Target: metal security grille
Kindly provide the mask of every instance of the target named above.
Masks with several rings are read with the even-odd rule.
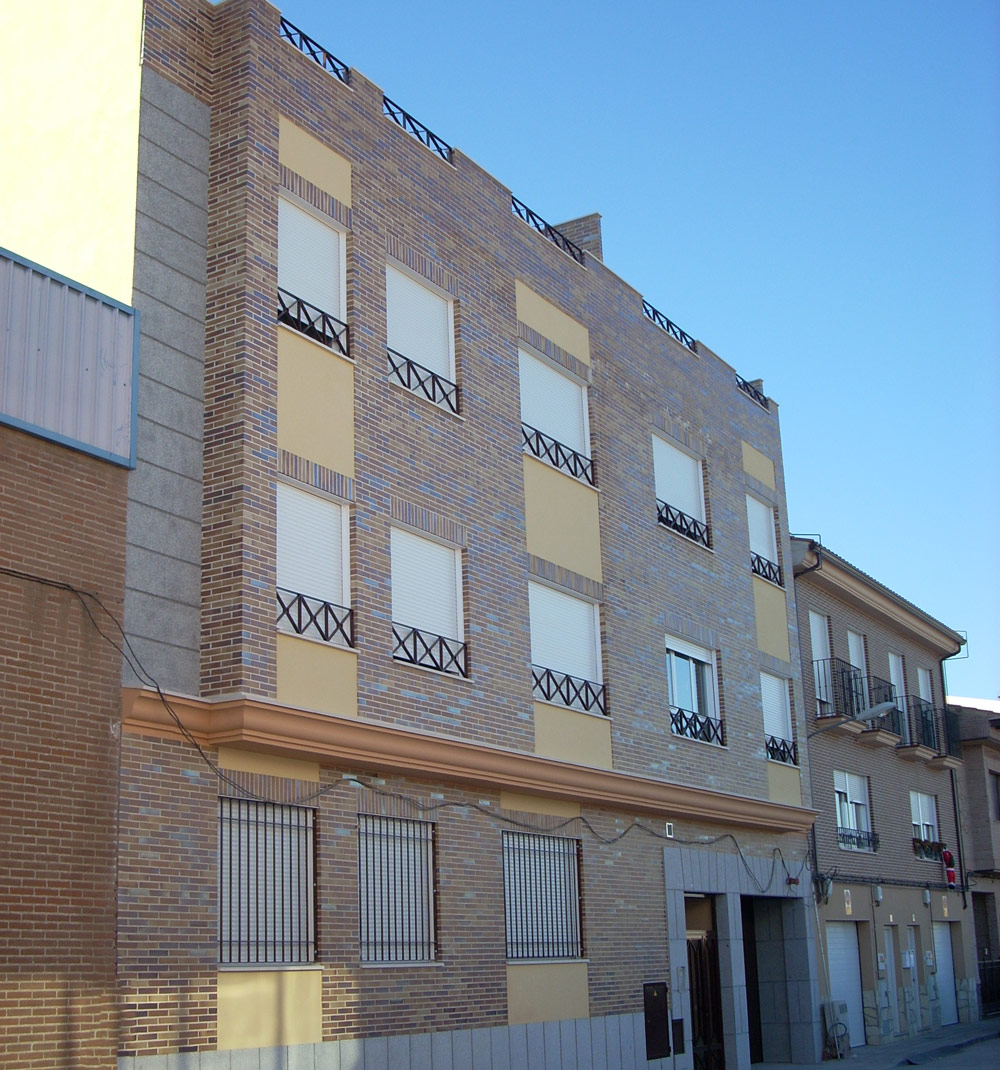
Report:
[[[503,835],[503,851],[507,955],[508,959],[582,958],[579,892],[579,844],[577,840],[561,837],[505,831]]]
[[[426,821],[359,815],[359,887],[361,960],[365,962],[428,961],[436,958],[433,863],[433,824]]]
[[[219,799],[219,962],[231,964],[274,963],[302,963],[315,961],[314,886],[314,811],[307,808],[241,799]]]

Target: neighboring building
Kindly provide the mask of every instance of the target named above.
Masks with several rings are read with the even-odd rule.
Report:
[[[815,879],[824,948],[823,1003],[841,1003],[851,1045],[884,1043],[929,1028],[978,1018],[973,930],[964,883],[968,863],[963,847],[955,772],[962,765],[956,717],[945,708],[942,662],[960,650],[963,638],[811,538],[795,536],[792,545],[808,724],[813,807],[820,813],[814,827]],[[833,1040],[845,1032],[827,1012],[828,1039]],[[951,852],[955,877],[949,885],[946,852]]]

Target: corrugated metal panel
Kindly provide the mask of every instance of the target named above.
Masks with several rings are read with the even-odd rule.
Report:
[[[136,365],[138,342],[137,311],[0,248],[0,421],[128,466],[134,466]]]

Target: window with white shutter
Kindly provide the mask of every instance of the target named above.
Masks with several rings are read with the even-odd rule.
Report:
[[[586,385],[525,350],[519,350],[519,371],[523,449],[551,465],[593,485],[594,478],[590,452]]]
[[[705,546],[710,546],[710,532],[705,520],[704,490],[701,461],[657,436],[653,436],[652,441],[658,522],[665,526]]]
[[[276,553],[277,623],[280,630],[341,645],[353,646],[353,614],[350,608],[348,511],[346,507],[284,483],[277,483],[277,530]]]
[[[839,847],[844,850],[875,851],[879,846],[879,837],[873,830],[870,816],[869,785],[867,777],[836,770],[834,775]]]
[[[671,730],[675,735],[710,743],[725,745],[725,725],[719,716],[715,669],[715,652],[669,635],[666,639],[666,661]]]
[[[774,515],[772,507],[747,493],[746,498],[752,569],[754,574],[782,586],[782,571],[778,563]]]
[[[533,687],[536,698],[576,708],[606,713],[605,691],[601,681],[601,668],[598,607],[593,603],[535,582],[528,582]]]
[[[913,839],[935,844],[939,839],[936,799],[934,795],[914,791],[910,791],[911,818]],[[920,857],[926,857],[930,852],[924,850]]]
[[[459,550],[394,526],[391,530],[391,569],[394,658],[441,671],[466,676],[467,672],[467,654],[465,642],[462,600],[461,555]]]
[[[760,676],[766,748],[768,759],[794,765],[798,764],[797,749],[792,730],[788,683],[786,679],[761,671]]]

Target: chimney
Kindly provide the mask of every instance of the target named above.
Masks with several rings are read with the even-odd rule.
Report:
[[[593,213],[585,216],[555,225],[555,229],[559,231],[567,238],[589,255],[603,262],[603,256],[601,226],[601,214]]]

